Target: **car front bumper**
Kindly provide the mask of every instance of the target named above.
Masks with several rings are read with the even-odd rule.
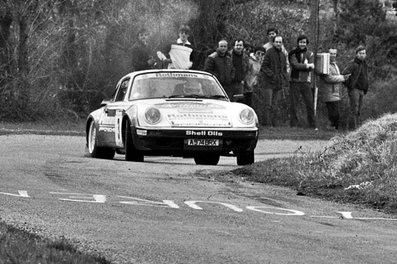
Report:
[[[256,146],[258,138],[258,129],[255,128],[242,130],[224,129],[213,130],[199,129],[184,129],[172,130],[158,129],[154,130],[152,129],[132,128],[132,135],[134,144],[137,149],[144,152],[148,155],[152,154],[155,155],[163,154],[184,156],[189,153],[202,152],[216,152],[225,155],[230,152],[253,151]],[[208,145],[190,146],[187,142],[192,139],[209,140],[218,142],[217,146],[206,146]]]

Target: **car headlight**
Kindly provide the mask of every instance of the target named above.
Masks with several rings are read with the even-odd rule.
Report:
[[[240,120],[243,124],[248,125],[253,124],[255,120],[255,115],[253,111],[254,110],[248,109],[250,108],[245,108],[240,112],[239,117]]]
[[[160,112],[157,108],[151,107],[147,109],[145,113],[145,118],[148,123],[152,125],[159,123],[161,119],[161,114]]]

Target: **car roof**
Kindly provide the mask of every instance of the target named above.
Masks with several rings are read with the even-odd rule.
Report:
[[[149,69],[151,70],[147,70],[135,71],[125,75],[120,79],[124,79],[126,77],[134,77],[141,74],[154,73],[162,73],[175,72],[182,73],[180,72],[187,73],[191,73],[202,74],[211,76],[215,77],[212,74],[204,71],[194,70],[173,69]]]

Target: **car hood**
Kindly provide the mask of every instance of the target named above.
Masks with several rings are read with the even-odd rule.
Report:
[[[225,128],[233,126],[233,118],[240,109],[247,106],[240,104],[217,100],[158,100],[150,102],[146,102],[138,107],[139,124],[144,125],[146,124],[144,114],[148,108],[153,107],[159,109],[162,117],[161,122],[157,125],[161,126],[182,127],[223,127]]]

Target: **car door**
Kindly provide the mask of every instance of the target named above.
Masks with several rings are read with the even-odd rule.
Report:
[[[126,106],[125,99],[130,81],[129,76],[120,82],[112,99],[103,109],[103,117],[100,125],[100,129],[103,133],[102,134],[102,138],[106,141],[106,145],[117,146],[122,146],[121,129],[122,113]]]

